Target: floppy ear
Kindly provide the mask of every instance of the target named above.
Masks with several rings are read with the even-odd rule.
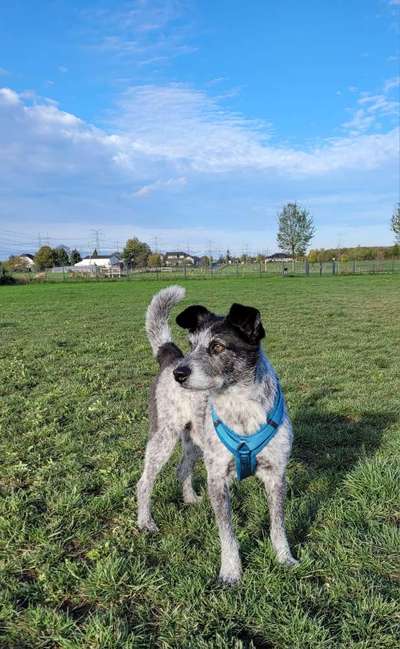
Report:
[[[258,344],[261,339],[265,337],[265,332],[261,320],[260,312],[255,308],[234,303],[231,307],[226,319],[232,326],[239,330],[242,337],[251,344]]]
[[[211,313],[208,309],[201,305],[192,305],[187,308],[176,317],[176,323],[182,328],[187,329],[192,333],[198,329],[202,324],[207,317],[211,315]]]

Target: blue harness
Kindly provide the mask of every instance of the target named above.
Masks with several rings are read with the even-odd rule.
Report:
[[[236,433],[225,424],[218,416],[214,406],[212,406],[211,413],[215,430],[220,440],[230,452],[234,455],[236,464],[237,478],[240,480],[255,474],[256,468],[256,456],[274,437],[278,428],[282,422],[284,413],[284,397],[278,381],[277,384],[277,391],[272,409],[267,414],[266,421],[253,435],[240,435]]]

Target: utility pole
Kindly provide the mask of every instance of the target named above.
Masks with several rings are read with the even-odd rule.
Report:
[[[91,232],[95,238],[95,249],[97,250],[97,254],[100,254],[100,240],[101,236],[103,233],[101,229],[92,229]]]
[[[211,262],[213,255],[213,242],[212,240],[208,240],[208,252],[210,260],[210,262]]]

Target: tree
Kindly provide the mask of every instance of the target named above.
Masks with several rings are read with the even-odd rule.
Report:
[[[98,256],[98,252],[96,248],[95,248],[92,253],[91,257],[93,258],[97,258]]]
[[[68,266],[69,264],[69,256],[67,250],[62,246],[60,246],[54,249],[54,262],[56,266]]]
[[[277,236],[278,244],[282,251],[291,255],[293,260],[298,256],[304,256],[308,246],[315,233],[312,217],[308,211],[302,208],[296,203],[288,203],[278,216],[279,228]]]
[[[27,270],[27,262],[21,256],[17,256],[11,255],[5,265],[6,269],[12,272],[25,271]]]
[[[397,206],[394,211],[391,220],[391,228],[395,235],[395,242],[400,245],[400,203],[398,203]]]
[[[307,258],[309,262],[310,263],[314,263],[319,261],[319,251],[316,249],[309,251]]]
[[[131,239],[128,239],[122,252],[122,256],[126,263],[129,268],[138,267],[142,267],[146,266],[148,257],[151,253],[151,250],[147,243],[141,241],[135,237]]]
[[[35,263],[39,270],[44,270],[47,268],[53,267],[55,264],[55,251],[49,245],[43,245],[37,252],[34,259]]]
[[[2,262],[0,262],[0,285],[7,284],[14,284],[15,282],[15,278],[11,277],[7,271],[7,270]]]
[[[73,265],[81,261],[82,259],[82,258],[79,251],[77,249],[73,249],[70,254],[70,264]]]
[[[161,266],[161,258],[160,254],[156,253],[155,253],[148,255],[147,261],[147,265],[150,267],[156,268]]]

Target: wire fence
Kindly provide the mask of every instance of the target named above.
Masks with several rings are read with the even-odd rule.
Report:
[[[265,262],[217,264],[202,267],[187,265],[173,267],[145,268],[137,268],[128,271],[118,267],[104,269],[97,267],[79,273],[72,267],[59,267],[36,273],[13,273],[16,280],[25,283],[68,281],[74,282],[89,281],[105,281],[109,280],[128,281],[160,280],[173,281],[197,279],[240,278],[284,276],[290,277],[297,276],[321,276],[396,273],[400,274],[400,257],[395,257],[390,259],[336,261],[310,263],[306,261],[284,262]]]

